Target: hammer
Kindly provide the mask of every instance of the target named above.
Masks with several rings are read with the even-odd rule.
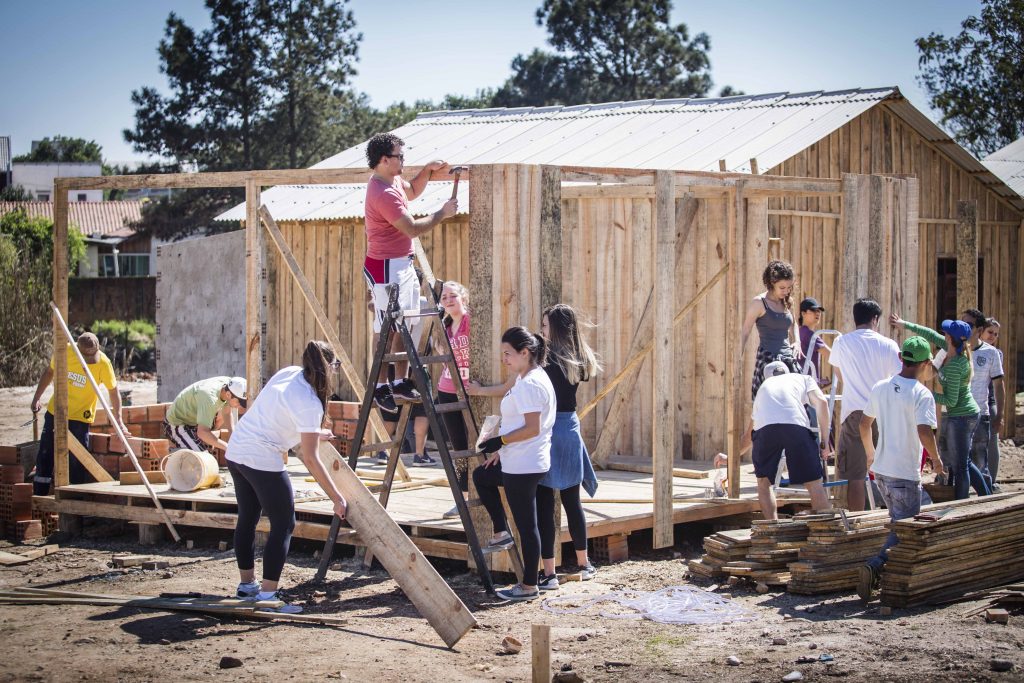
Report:
[[[455,179],[452,192],[451,199],[455,199],[457,195],[457,191],[461,173],[469,170],[469,166],[454,166],[449,171],[449,175],[454,175]]]

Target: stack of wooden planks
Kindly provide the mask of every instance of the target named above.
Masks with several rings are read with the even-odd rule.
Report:
[[[727,575],[723,568],[727,564],[745,560],[751,545],[751,529],[741,529],[717,532],[705,538],[703,544],[705,553],[700,559],[688,561],[688,567],[692,575],[706,579],[718,579]]]
[[[977,590],[1024,579],[1024,493],[991,496],[930,506],[924,511],[931,519],[901,520],[892,524],[900,543],[889,551],[888,561],[882,574],[881,599],[884,606],[907,607],[943,601]]]
[[[723,567],[723,571],[730,575],[742,577],[769,585],[786,585],[790,578],[788,564],[796,560],[800,547],[806,543],[808,532],[807,524],[802,516],[776,520],[754,520],[751,529],[751,545],[745,560],[730,562]]]
[[[789,592],[804,594],[816,594],[833,592],[857,587],[858,569],[868,559],[878,553],[888,532],[886,525],[890,519],[886,510],[846,513],[846,520],[838,513],[817,514],[807,517],[808,534],[807,542],[800,548],[797,561],[790,563],[791,579],[788,586]]]

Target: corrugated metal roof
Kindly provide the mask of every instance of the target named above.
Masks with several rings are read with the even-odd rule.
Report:
[[[972,171],[979,179],[1024,211],[1024,201],[904,98],[896,87],[825,92],[777,93],[720,98],[653,100],[555,107],[427,112],[392,132],[403,138],[408,165],[421,165],[433,159],[444,159],[454,164],[515,163],[702,171],[717,171],[723,158],[729,171],[750,172],[750,159],[756,159],[763,172],[789,159],[884,100],[924,137],[940,145],[956,162]],[[263,198],[277,202],[277,209],[269,207],[277,220],[305,220],[362,216],[363,185],[344,185],[313,199],[309,187],[293,187],[284,192],[267,191]],[[312,168],[355,168],[365,165],[365,142],[318,163]],[[422,214],[435,209],[444,193],[434,193],[432,182],[416,207]],[[236,207],[217,219],[242,220],[244,208]],[[468,199],[459,205],[468,212]]]
[[[126,226],[126,222],[140,221],[142,202],[132,201],[102,201],[98,202],[68,202],[69,223],[77,228],[83,235],[90,236],[95,235],[117,237],[124,237],[135,234],[135,230]],[[0,202],[0,216],[21,208],[31,217],[42,217],[53,221],[53,202],[30,201],[20,202]]]
[[[1000,178],[1019,195],[1024,196],[1024,136],[988,156],[983,161],[984,165]]]
[[[9,136],[0,136],[0,172],[10,171],[12,167],[11,144],[11,140]]]
[[[363,217],[366,192],[366,184],[341,184],[337,185],[313,185],[277,186],[261,192],[261,200],[276,221],[307,221]],[[452,182],[429,182],[422,195],[410,202],[410,212],[415,216],[426,215],[435,211],[451,196]],[[240,204],[217,216],[215,220],[245,221],[245,204]],[[468,183],[462,182],[458,190],[458,199],[461,207],[468,207],[469,198]]]

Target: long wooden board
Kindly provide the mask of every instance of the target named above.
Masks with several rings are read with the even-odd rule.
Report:
[[[72,432],[68,431],[68,442],[69,450],[96,480],[102,482],[113,481],[113,477],[98,463],[92,455],[78,440]]]
[[[478,622],[411,540],[373,496],[333,446],[325,441],[320,443],[319,456],[329,475],[348,503],[347,518],[367,547],[381,563],[448,646],[452,647]]]

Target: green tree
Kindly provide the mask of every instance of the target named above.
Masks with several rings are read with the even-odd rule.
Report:
[[[37,143],[30,153],[14,157],[13,162],[97,162],[102,163],[102,147],[94,141],[58,135],[51,138],[47,137]]]
[[[961,32],[953,36],[932,33],[915,41],[919,50],[920,82],[928,94],[930,105],[943,114],[941,121],[961,144],[981,158],[1024,135],[1024,6],[1024,0],[983,0],[979,16],[968,16],[961,24]]]
[[[0,298],[0,377],[0,388],[37,381],[50,356],[51,319],[48,304],[51,298],[52,286],[53,222],[47,219],[30,217],[21,209],[0,216],[0,291],[5,292]],[[68,237],[69,269],[72,273],[85,254],[85,243],[78,230],[70,229]]]
[[[22,186],[20,185],[12,185],[0,189],[0,201],[31,201],[34,199],[33,195]]]
[[[541,105],[680,97],[699,97],[707,94],[712,84],[709,59],[710,39],[704,32],[691,37],[686,24],[669,24],[670,0],[545,0],[536,13],[537,23],[546,27],[555,53],[537,50],[528,55],[518,55],[512,62],[513,76],[494,94],[493,103],[499,106]]]

